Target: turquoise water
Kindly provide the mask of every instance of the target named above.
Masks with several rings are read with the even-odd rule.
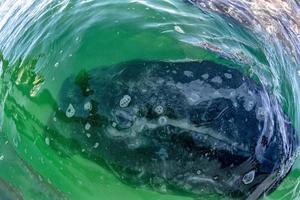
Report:
[[[210,60],[230,66],[237,66],[242,71],[255,79],[259,79],[275,95],[280,99],[285,111],[292,120],[296,129],[300,134],[299,119],[299,78],[298,71],[300,66],[298,16],[299,7],[292,1],[279,7],[275,0],[272,8],[258,0],[253,3],[229,1],[204,1],[196,7],[184,1],[151,1],[101,0],[71,1],[37,0],[21,1],[1,0],[0,5],[0,90],[0,120],[1,124],[0,151],[0,194],[5,197],[11,195],[11,199],[84,199],[177,200],[194,199],[188,196],[155,191],[141,187],[136,188],[123,183],[108,169],[87,158],[83,149],[77,149],[70,138],[51,134],[47,125],[52,114],[59,101],[59,92],[64,80],[72,74],[76,74],[84,69],[89,70],[136,59],[181,61],[186,60]],[[295,163],[292,171],[279,187],[264,199],[300,199],[300,162],[298,158]],[[218,196],[204,196],[199,199],[224,199]]]

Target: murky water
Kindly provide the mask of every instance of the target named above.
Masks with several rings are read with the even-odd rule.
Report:
[[[160,1],[140,0],[127,1],[123,0],[105,1],[83,0],[73,1],[35,0],[24,1],[1,0],[0,5],[0,109],[1,134],[0,139],[0,197],[11,199],[106,199],[185,200],[194,198],[184,194],[171,194],[162,190],[158,192],[145,187],[133,187],[120,181],[105,164],[101,165],[101,159],[88,157],[86,151],[77,144],[68,133],[67,128],[53,133],[48,125],[50,120],[60,120],[52,115],[58,109],[60,88],[69,76],[77,74],[83,70],[88,70],[132,60],[209,60],[228,65],[238,66],[239,70],[260,81],[281,101],[284,110],[291,119],[296,130],[300,133],[300,105],[299,100],[300,53],[299,4],[294,0],[283,2],[278,0],[270,2],[262,0],[244,1],[222,0],[198,1],[192,0],[188,1],[170,0]],[[297,159],[291,172],[277,189],[264,199],[300,199],[300,160]],[[199,197],[203,199],[218,199],[222,197],[212,195]],[[73,108],[69,108],[70,117]]]

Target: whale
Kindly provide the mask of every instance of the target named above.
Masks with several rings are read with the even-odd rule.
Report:
[[[290,119],[283,109],[279,99],[258,79],[251,77],[239,70],[237,66],[224,65],[209,60],[197,61],[165,61],[135,60],[109,66],[99,67],[71,75],[63,82],[59,94],[58,108],[51,118],[49,125],[50,129],[59,132],[65,137],[72,138],[84,154],[101,158],[119,179],[135,186],[146,186],[161,192],[181,192],[198,197],[207,192],[234,198],[249,199],[257,199],[277,187],[291,169],[298,147],[298,137]]]

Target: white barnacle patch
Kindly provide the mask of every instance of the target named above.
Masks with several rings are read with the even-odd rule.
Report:
[[[265,109],[263,107],[259,107],[256,112],[256,118],[261,121],[264,120],[265,116]]]
[[[92,136],[90,135],[92,134],[88,133],[85,135],[89,138]]]
[[[116,122],[112,122],[112,127],[116,128],[117,124]]]
[[[160,105],[158,106],[156,106],[154,110],[156,114],[160,115],[161,114],[164,112],[164,108]]]
[[[199,175],[203,174],[202,173],[202,171],[201,170],[197,170],[196,174]]]
[[[236,96],[236,91],[230,91],[229,96],[230,98],[231,96],[231,98]]]
[[[225,78],[230,79],[232,78],[232,74],[226,73],[224,73]]]
[[[203,74],[201,77],[206,80],[207,79],[209,78],[209,74]]]
[[[124,95],[120,101],[119,106],[120,104],[120,107],[124,108],[128,106],[129,105],[131,101],[131,97],[128,95]]]
[[[193,72],[189,71],[184,71],[184,75],[190,78],[193,77]]]
[[[134,132],[138,133],[142,132],[147,123],[147,122],[146,118],[142,117],[144,118],[138,118],[135,122],[133,126],[133,128],[132,126]]]
[[[47,136],[45,139],[45,143],[49,146],[50,144],[50,140]]]
[[[89,130],[91,127],[92,126],[88,123],[86,123],[85,126],[85,130]]]
[[[128,148],[133,150],[139,148],[141,145],[142,144],[140,140],[135,139],[131,139],[133,140],[130,140],[127,146],[128,146]]]
[[[194,104],[200,100],[200,96],[197,94],[193,92],[193,93],[190,94],[188,98],[189,102],[192,104]]]
[[[220,76],[217,76],[213,78],[212,77],[211,82],[221,84],[223,80],[222,79]]]
[[[96,142],[93,147],[96,148],[100,147],[99,146],[99,144],[100,143]]]
[[[86,102],[84,105],[84,110],[88,111],[92,110],[92,106],[91,102]]]
[[[166,159],[169,157],[167,150],[163,148],[162,148],[156,153],[161,157],[159,158]]]
[[[75,110],[72,104],[69,104],[68,109],[67,107],[66,113],[65,113],[68,118],[70,118],[74,116],[76,111]]]
[[[220,97],[221,95],[220,91],[217,90],[213,92],[212,96],[216,98]]]
[[[165,116],[161,116],[160,118],[159,116],[158,123],[161,125],[165,125],[167,122],[167,118]]]
[[[244,102],[244,106],[245,110],[249,112],[250,111],[254,108],[255,104],[256,103],[252,100],[247,100]]]
[[[247,173],[243,176],[242,181],[245,185],[247,185],[253,182],[253,181],[255,177],[255,170],[253,170]]]

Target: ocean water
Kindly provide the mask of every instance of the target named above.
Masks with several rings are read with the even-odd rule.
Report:
[[[293,0],[284,2],[277,0],[270,2],[262,0],[245,1],[219,0],[194,1],[168,0],[62,0],[0,0],[0,160],[0,197],[6,199],[37,199],[41,200],[64,199],[157,200],[190,200],[195,198],[181,194],[171,194],[162,190],[158,192],[145,187],[133,187],[120,181],[109,169],[86,157],[84,150],[75,145],[71,138],[61,134],[51,135],[48,124],[51,115],[59,102],[59,91],[66,78],[83,70],[89,70],[136,59],[177,61],[188,60],[209,60],[227,65],[233,65],[246,74],[261,81],[281,102],[284,110],[289,116],[296,130],[300,133],[300,105],[299,101],[300,87],[300,4]],[[300,160],[297,159],[290,173],[276,190],[263,198],[268,200],[287,199],[295,200],[300,199]],[[227,199],[222,197],[212,195],[199,197],[199,199]]]

